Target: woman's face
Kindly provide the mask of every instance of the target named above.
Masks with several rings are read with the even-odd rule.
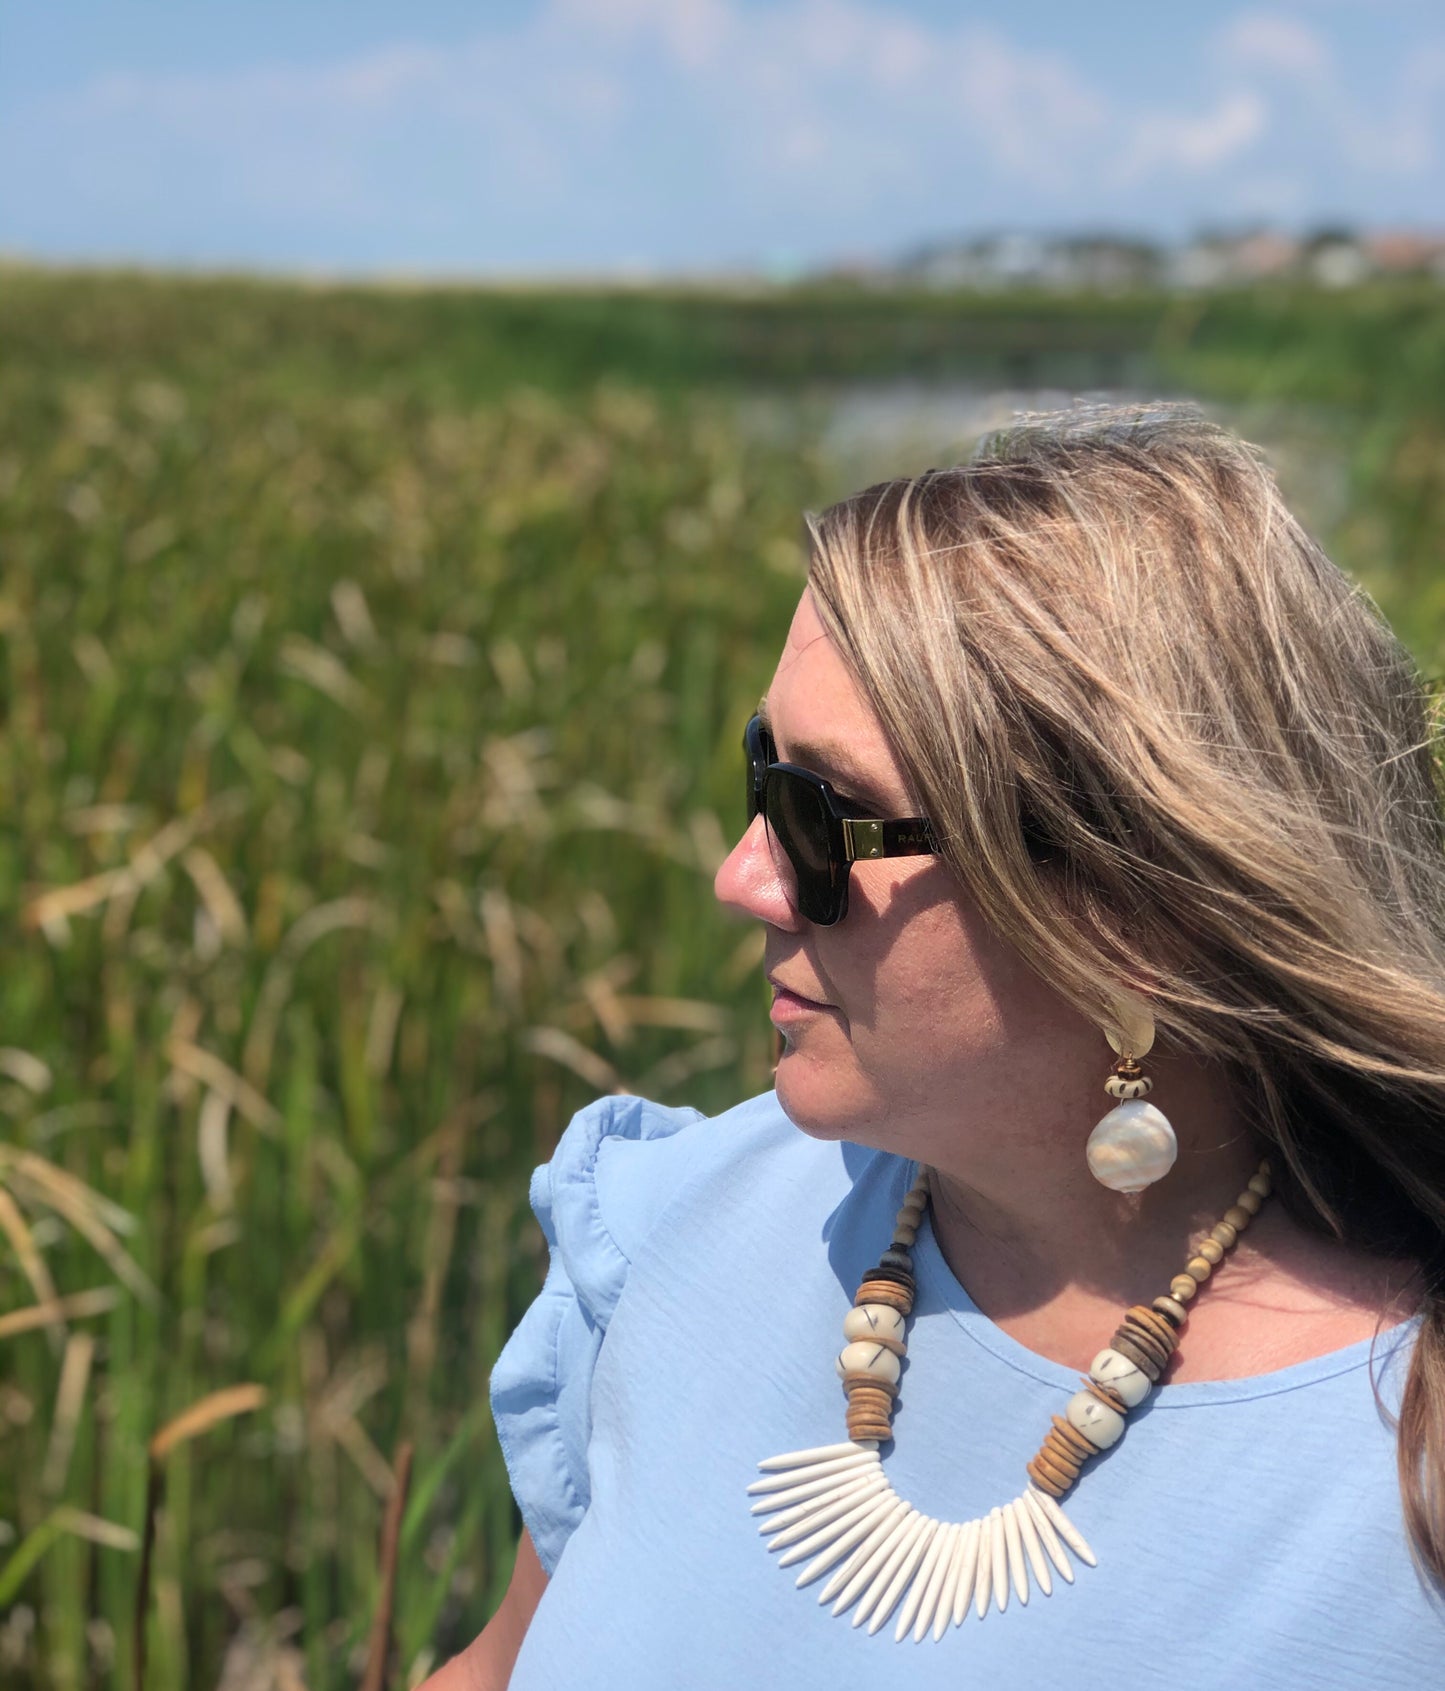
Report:
[[[957,1149],[961,1121],[990,1122],[995,1140],[1008,1139],[1009,1102],[1029,1093],[1029,1114],[1078,1107],[1077,1086],[1064,1076],[1087,1072],[1097,1092],[1100,1036],[988,931],[941,858],[927,856],[854,863],[850,873],[848,913],[834,927],[817,927],[798,914],[775,867],[762,816],[758,816],[719,869],[714,888],[722,903],[767,924],[766,972],[776,994],[771,1017],[786,1041],[775,1079],[780,1102],[793,1123],[817,1137],[851,1139],[946,1163]],[[805,590],[768,692],[765,710],[780,760],[801,765],[828,779],[843,798],[884,819],[917,813],[877,717],[832,644]],[[1083,1070],[1060,1045],[1061,1036],[1088,1065]]]

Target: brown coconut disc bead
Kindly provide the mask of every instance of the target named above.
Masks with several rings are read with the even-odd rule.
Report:
[[[1135,1304],[1124,1319],[1124,1325],[1139,1333],[1147,1334],[1164,1354],[1164,1361],[1168,1361],[1175,1352],[1175,1345],[1181,1342],[1175,1338],[1175,1328],[1155,1309],[1145,1309],[1143,1304]]]
[[[882,1443],[891,1441],[893,1437],[891,1426],[885,1423],[876,1423],[850,1420],[847,1426],[848,1438],[858,1441],[872,1440]]]
[[[1127,1335],[1132,1335],[1151,1352],[1157,1351],[1161,1362],[1167,1361],[1175,1346],[1173,1331],[1162,1332],[1163,1318],[1150,1310],[1150,1320],[1145,1320],[1132,1312],[1125,1317],[1118,1330]]]
[[[1100,1453],[1099,1448],[1062,1416],[1055,1415],[1051,1418],[1053,1429],[1074,1453],[1077,1460],[1082,1462]]]
[[[1129,1412],[1128,1406],[1121,1397],[1109,1388],[1095,1381],[1090,1376],[1083,1376],[1081,1382],[1082,1388],[1088,1391],[1108,1407],[1113,1409],[1122,1416],[1127,1416]]]
[[[911,1314],[913,1299],[911,1292],[894,1281],[868,1280],[861,1285],[854,1300],[855,1306],[871,1303],[875,1303],[896,1309],[905,1316]]]
[[[1136,1329],[1125,1329],[1115,1336],[1114,1348],[1118,1349],[1123,1345],[1129,1346],[1129,1352],[1121,1350],[1121,1354],[1135,1353],[1146,1360],[1139,1365],[1152,1381],[1157,1382],[1169,1365],[1170,1358],[1161,1354],[1160,1350],[1142,1337]],[[1130,1360],[1136,1360],[1132,1354]]]
[[[1077,1479],[1082,1464],[1069,1448],[1052,1431],[1046,1438],[1040,1452],[1056,1467],[1071,1477],[1071,1481]]]
[[[1027,1464],[1026,1470],[1029,1476],[1040,1490],[1057,1499],[1063,1497],[1071,1487],[1055,1479],[1043,1469],[1037,1456]]]
[[[1127,1319],[1117,1330],[1116,1336],[1126,1338],[1152,1358],[1161,1369],[1166,1366],[1174,1349],[1173,1343],[1162,1340],[1152,1328],[1145,1328],[1142,1323],[1132,1319]]]
[[[1171,1354],[1177,1342],[1176,1333],[1171,1323],[1154,1308],[1142,1305],[1134,1305],[1126,1311],[1126,1322],[1134,1324],[1153,1334],[1156,1340]]]
[[[1154,1335],[1141,1329],[1137,1324],[1126,1322],[1115,1332],[1113,1343],[1126,1342],[1149,1359],[1156,1369],[1161,1372],[1167,1366],[1174,1348],[1161,1344]]]
[[[1187,1319],[1188,1313],[1184,1302],[1174,1296],[1162,1296],[1154,1298],[1152,1308],[1165,1319],[1171,1321],[1177,1328],[1182,1326]]]
[[[1071,1488],[1078,1478],[1078,1466],[1058,1458],[1045,1446],[1036,1454],[1034,1460],[1038,1465],[1054,1482],[1065,1490]]]
[[[1138,1345],[1132,1342],[1128,1336],[1123,1335],[1122,1330],[1114,1335],[1111,1341],[1111,1347],[1144,1373],[1151,1383],[1156,1383],[1163,1371],[1164,1365]]]
[[[869,1391],[879,1392],[890,1403],[897,1395],[897,1384],[884,1381],[873,1375],[859,1371],[849,1371],[843,1375],[843,1386],[851,1398],[855,1393]]]

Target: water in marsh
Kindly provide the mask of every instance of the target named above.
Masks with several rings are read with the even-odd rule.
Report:
[[[1162,401],[1184,401],[1260,447],[1277,475],[1287,500],[1309,528],[1326,539],[1347,512],[1351,437],[1343,419],[1323,408],[1268,402],[1229,405],[1203,400],[1144,372],[1131,372],[1137,378],[1127,386],[1081,389],[1064,385],[1000,386],[982,381],[929,384],[913,381],[858,382],[800,397],[757,396],[742,408],[747,430],[785,449],[807,440],[818,454],[822,482],[830,499],[886,478],[966,461],[982,438],[1032,413],[1051,412],[1079,405],[1141,405]]]

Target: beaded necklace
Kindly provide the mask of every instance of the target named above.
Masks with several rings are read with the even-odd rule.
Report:
[[[1059,1504],[1086,1460],[1113,1446],[1123,1434],[1128,1411],[1143,1401],[1170,1361],[1191,1300],[1271,1193],[1267,1159],[1170,1285],[1169,1293],[1129,1308],[1108,1347],[1096,1354],[1088,1373],[1027,1467],[1029,1483],[1019,1497],[968,1523],[944,1523],[924,1515],[892,1491],[878,1449],[891,1438],[891,1421],[915,1289],[911,1251],[929,1196],[929,1171],[921,1169],[896,1218],[892,1245],[865,1275],[843,1324],[846,1343],[835,1364],[847,1394],[847,1442],[770,1457],[757,1464],[765,1476],[748,1487],[749,1494],[763,1494],[751,1513],[773,1516],[758,1527],[785,1567],[807,1560],[795,1583],[800,1588],[834,1569],[817,1598],[839,1615],[854,1607],[852,1624],[875,1634],[902,1600],[895,1637],[921,1639],[931,1626],[935,1640],[964,1619],[972,1602],[978,1616],[1007,1609],[1010,1588],[1027,1605],[1031,1578],[1044,1595],[1052,1594],[1051,1566],[1068,1584],[1074,1579],[1069,1550],[1090,1567],[1097,1558]]]

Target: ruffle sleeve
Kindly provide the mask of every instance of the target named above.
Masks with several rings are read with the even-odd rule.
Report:
[[[677,1160],[652,1143],[669,1139],[702,1116],[693,1109],[663,1107],[642,1098],[604,1097],[576,1114],[563,1134],[550,1161],[534,1170],[528,1197],[549,1245],[549,1268],[543,1287],[504,1347],[491,1373],[489,1401],[514,1496],[545,1571],[550,1577],[566,1543],[588,1508],[592,1377],[606,1329],[625,1285],[632,1253],[675,1184]]]

